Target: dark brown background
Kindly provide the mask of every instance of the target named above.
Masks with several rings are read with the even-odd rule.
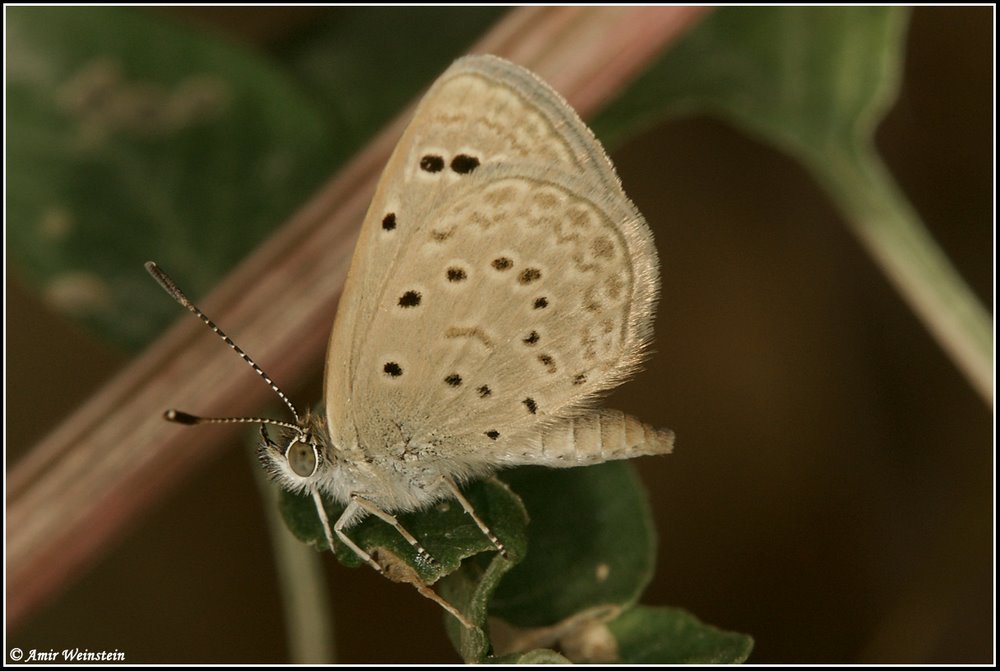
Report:
[[[642,373],[607,402],[677,432],[675,455],[636,462],[651,493],[660,535],[659,567],[644,602],[685,606],[707,622],[756,636],[755,662],[990,662],[993,638],[993,491],[992,416],[847,231],[823,193],[794,162],[714,121],[695,119],[665,124],[634,140],[613,156],[627,190],[653,226],[663,265],[663,299],[657,323],[656,353]],[[82,578],[7,637],[9,647],[122,649],[130,662],[279,662],[286,659],[277,588],[251,458],[235,447],[164,501]],[[912,19],[903,96],[878,135],[883,155],[936,238],[983,300],[992,306],[992,8],[919,8]],[[8,465],[126,362],[93,337],[50,313],[8,277]],[[328,561],[341,662],[458,662],[445,638],[437,606],[365,569],[349,570]],[[321,9],[187,10],[176,12],[260,45],[308,21]],[[320,386],[292,391],[296,398],[317,398]]]

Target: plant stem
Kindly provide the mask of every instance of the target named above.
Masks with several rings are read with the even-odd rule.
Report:
[[[813,168],[843,212],[852,229],[903,297],[988,405],[994,407],[992,336],[992,318],[934,240],[875,152],[862,149],[849,153],[842,150],[825,155],[823,161],[813,161]]]
[[[253,457],[252,468],[264,505],[282,598],[290,664],[336,664],[335,628],[322,562],[326,557],[298,539],[289,530],[281,516],[278,506],[278,491]]]

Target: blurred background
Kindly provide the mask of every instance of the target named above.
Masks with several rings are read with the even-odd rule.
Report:
[[[755,636],[754,663],[987,663],[993,659],[993,414],[959,374],[839,219],[825,194],[796,162],[717,121],[690,118],[657,125],[623,145],[612,155],[626,190],[653,227],[664,273],[654,352],[644,371],[605,403],[676,430],[675,455],[635,462],[650,493],[660,537],[659,567],[643,603],[682,606],[710,624]],[[134,663],[277,662],[287,660],[279,599],[262,507],[244,447],[235,445],[163,500],[83,576],[7,634],[8,647],[119,649]],[[984,303],[993,305],[993,7],[917,8],[911,17],[901,98],[878,131],[879,151],[931,232]],[[50,311],[8,267],[6,300],[6,468],[127,363],[127,358],[80,326]],[[341,662],[458,662],[443,631],[438,606],[366,569],[350,570],[327,561]],[[265,54],[338,10],[327,8],[189,8],[144,10],[249,45]],[[319,398],[321,370],[309,387],[288,390],[294,398]]]

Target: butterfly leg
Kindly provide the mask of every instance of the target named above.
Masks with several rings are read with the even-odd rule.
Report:
[[[391,524],[424,556],[435,562],[412,535],[399,525],[394,517],[391,521],[384,518],[391,517],[363,498],[355,496],[333,527],[333,531],[342,542],[379,573],[385,575],[385,571],[372,557],[349,538],[343,530],[344,525],[360,510],[370,512]],[[420,594],[438,604],[457,619],[466,628],[471,629],[475,627],[462,613],[427,586],[418,582],[412,582],[414,586]],[[312,493],[326,536],[332,552],[333,542],[329,522],[318,491],[314,489]]]
[[[457,485],[452,479],[442,475],[441,479],[450,489],[465,511],[473,520],[484,534],[504,558],[508,557],[506,549],[504,545],[477,514],[470,502],[466,499]]]
[[[417,583],[412,583],[417,590],[419,594],[435,602],[456,618],[462,625],[469,629],[474,629],[475,627],[460,611],[437,594],[429,587],[425,585]]]
[[[352,501],[338,519],[333,528],[338,538],[350,549],[379,573],[383,573],[383,569],[373,558],[350,539],[343,530],[343,526],[357,513],[359,507]],[[317,490],[313,489],[312,495],[326,535],[328,543],[332,553],[334,546],[328,518],[320,496]]]
[[[352,495],[350,507],[355,505],[365,511],[376,516],[393,527],[414,549],[423,559],[433,565],[439,564],[422,546],[417,539],[404,528],[398,521],[396,517],[382,510],[369,501],[358,495]]]

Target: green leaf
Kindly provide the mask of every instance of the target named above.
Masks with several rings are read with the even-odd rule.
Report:
[[[425,511],[397,516],[401,522],[441,564],[430,568],[392,527],[371,516],[349,531],[352,538],[366,551],[382,559],[395,556],[411,577],[425,585],[437,582],[437,592],[464,614],[475,627],[468,629],[452,617],[445,617],[446,630],[460,656],[468,662],[531,663],[564,663],[570,661],[620,661],[632,663],[731,663],[745,660],[753,644],[749,637],[717,630],[679,609],[632,607],[650,579],[656,547],[646,497],[629,462],[613,462],[585,468],[565,469],[523,468],[501,474],[527,505],[531,518],[530,525],[519,498],[496,478],[475,483],[465,493],[477,511],[508,548],[508,559],[500,556],[456,501],[445,501]],[[299,538],[322,550],[328,546],[311,498],[283,492],[281,506],[286,523]],[[488,615],[497,618],[489,632],[505,635],[504,650],[517,650],[520,643],[560,644],[566,657],[544,647],[496,656],[486,628]],[[335,539],[335,554],[350,567],[362,562]],[[328,519],[335,521],[344,507],[326,502]]]
[[[400,523],[414,534],[442,566],[433,569],[425,565],[400,535],[382,521],[370,517],[350,531],[351,536],[366,552],[389,552],[402,559],[426,585],[441,579],[439,593],[463,612],[478,629],[468,630],[452,618],[445,619],[450,637],[465,661],[483,661],[491,654],[491,646],[484,629],[488,612],[517,627],[537,627],[557,623],[586,611],[612,614],[636,601],[650,580],[655,559],[655,538],[645,494],[630,464],[623,461],[566,470],[523,468],[501,474],[527,505],[531,521],[524,530],[524,511],[508,489],[492,479],[474,484],[467,493],[476,510],[507,545],[509,561],[490,551],[493,547],[456,502],[445,502],[429,510],[399,516]],[[327,544],[310,498],[285,493],[282,499],[282,512],[294,534],[321,549]],[[361,564],[355,555],[335,541],[337,557],[348,566]],[[327,504],[327,513],[332,523],[344,508]]]
[[[869,135],[895,98],[898,87],[907,10],[888,7],[787,7],[755,8],[719,8],[684,37],[645,72],[618,100],[608,106],[593,125],[612,142],[655,120],[680,113],[708,112],[725,118],[757,135],[795,152],[823,147],[839,147]]]
[[[531,519],[528,529],[528,552],[526,558],[505,577],[493,600],[491,613],[518,627],[540,627],[554,624],[583,611],[610,606],[626,606],[635,602],[650,581],[655,563],[656,539],[646,494],[631,464],[624,462],[612,462],[589,467],[560,470],[538,468],[523,468],[501,474],[527,505]]]
[[[617,644],[617,661],[632,664],[717,664],[742,663],[748,658],[753,647],[753,639],[746,635],[723,631],[703,623],[686,611],[676,608],[639,606],[628,610],[606,625]]]
[[[439,502],[427,510],[397,515],[398,522],[415,537],[439,564],[431,565],[421,558],[403,537],[387,523],[371,515],[347,530],[347,534],[357,545],[370,554],[385,558],[388,554],[403,561],[424,584],[431,584],[458,569],[463,559],[483,552],[496,553],[495,548],[457,501],[452,499]],[[478,514],[504,544],[511,562],[517,562],[525,552],[527,518],[521,500],[505,485],[493,478],[471,484],[464,493]],[[311,496],[282,491],[279,506],[288,527],[299,539],[312,545],[318,550],[327,550],[329,546]],[[334,553],[341,562],[348,566],[360,566],[363,560],[334,537]],[[324,505],[329,521],[332,526],[343,512],[344,506],[324,497]]]
[[[519,498],[504,484],[496,479],[488,479],[471,484],[464,493],[478,514],[505,546],[507,557],[501,556],[456,500],[445,500],[426,510],[396,516],[401,525],[416,537],[438,564],[429,566],[391,525],[371,516],[347,531],[354,542],[384,565],[388,561],[397,580],[429,585],[441,580],[439,594],[462,613],[476,627],[470,630],[448,615],[445,620],[449,636],[464,660],[481,661],[489,654],[490,644],[485,629],[488,602],[502,576],[525,555],[527,514]],[[283,491],[280,504],[282,514],[293,534],[320,550],[329,548],[311,497]],[[335,537],[335,555],[346,566],[359,566],[363,561]],[[324,499],[328,519],[333,525],[345,507]]]
[[[105,7],[16,7],[7,12],[7,230],[8,258],[53,307],[81,320],[122,347],[137,348],[178,314],[142,269],[143,262],[155,258],[179,278],[187,291],[196,297],[300,205],[330,170],[328,128],[318,107],[286,76],[251,51],[176,24],[151,12]]]
[[[461,568],[443,579],[440,586],[442,596],[462,611],[475,626],[472,630],[463,626],[452,617],[445,620],[447,635],[465,662],[472,663],[487,661],[492,651],[492,645],[486,629],[489,602],[502,578],[524,555],[505,560],[501,555],[478,555],[464,562]]]

